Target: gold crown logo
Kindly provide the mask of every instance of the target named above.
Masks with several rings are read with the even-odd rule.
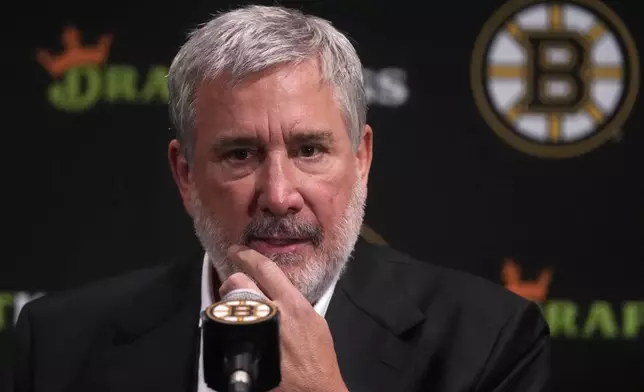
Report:
[[[521,269],[512,259],[506,259],[503,266],[502,273],[502,278],[507,289],[527,299],[540,303],[544,302],[546,300],[550,283],[552,278],[552,269],[548,268],[544,269],[536,280],[532,281],[521,279]]]
[[[111,44],[113,38],[111,34],[103,34],[95,45],[83,45],[80,31],[74,26],[68,26],[63,31],[62,36],[63,52],[58,55],[53,55],[47,50],[38,49],[37,54],[37,60],[47,71],[54,78],[62,76],[69,69],[77,66],[90,64],[93,65],[103,65],[106,61],[108,57]]]

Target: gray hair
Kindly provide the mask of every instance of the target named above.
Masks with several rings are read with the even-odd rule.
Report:
[[[222,13],[189,34],[188,40],[181,48],[170,66],[168,78],[170,117],[175,129],[182,151],[188,162],[192,162],[194,151],[194,136],[197,89],[206,81],[222,76],[232,84],[239,82],[246,76],[280,64],[301,62],[315,57],[321,62],[321,79],[332,86],[336,100],[341,108],[354,151],[359,144],[366,121],[367,103],[363,82],[362,65],[355,49],[347,37],[333,27],[330,22],[321,18],[305,14],[298,10],[274,6],[248,6],[231,11]]]

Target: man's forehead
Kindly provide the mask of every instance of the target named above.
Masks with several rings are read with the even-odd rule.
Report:
[[[198,91],[196,121],[197,127],[210,134],[210,139],[222,139],[243,138],[264,143],[307,138],[326,142],[342,139],[347,133],[344,115],[337,102],[331,88],[321,88],[316,69],[311,68],[317,64],[302,64],[296,67],[288,66],[263,73],[256,73],[233,88],[225,86],[226,78],[214,79],[204,83]],[[276,87],[274,92],[270,87],[271,82],[263,86],[257,78],[272,78]],[[282,86],[277,82],[297,73],[293,82]],[[288,85],[299,91],[288,92]],[[308,87],[314,79],[314,90]]]

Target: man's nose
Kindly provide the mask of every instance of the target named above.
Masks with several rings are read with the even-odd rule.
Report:
[[[296,176],[296,170],[292,165],[289,158],[284,156],[271,156],[265,160],[259,173],[257,206],[260,211],[276,216],[280,216],[297,213],[303,208],[304,201],[299,191]]]

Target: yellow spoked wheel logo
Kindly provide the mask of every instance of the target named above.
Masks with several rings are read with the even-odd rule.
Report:
[[[471,66],[471,80],[475,101],[486,122],[500,137],[519,150],[532,155],[551,158],[568,158],[589,152],[617,135],[634,105],[639,85],[639,61],[633,39],[617,15],[602,3],[596,0],[545,1],[541,0],[513,0],[501,7],[485,25],[476,43]]]
[[[261,322],[274,316],[276,312],[276,308],[264,302],[252,300],[232,300],[211,305],[206,311],[208,316],[214,320],[226,323],[240,324]]]

